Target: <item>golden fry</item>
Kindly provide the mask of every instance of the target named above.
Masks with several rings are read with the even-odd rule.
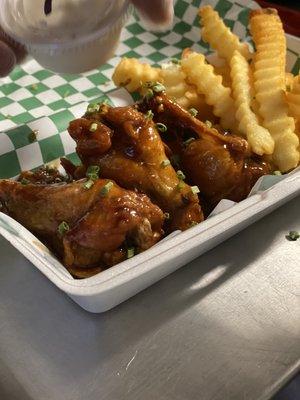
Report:
[[[273,161],[281,171],[285,172],[297,166],[299,159],[299,141],[295,131],[295,126],[294,119],[288,116],[288,109],[285,99],[285,60],[286,52],[284,31],[276,10],[270,9],[256,10],[251,13],[250,20],[250,27],[256,48],[256,52],[254,58],[254,84],[256,92],[256,98],[260,106],[259,110],[263,120],[263,126],[268,129],[275,142],[275,147],[273,155]]]
[[[212,115],[212,108],[206,104],[204,96],[198,94],[195,86],[189,85],[186,81],[186,74],[182,71],[181,66],[171,63],[163,66],[163,68],[153,68],[148,64],[139,62],[137,59],[131,58],[123,58],[116,67],[112,78],[116,86],[123,86],[130,92],[143,92],[143,85],[147,82],[159,82],[164,84],[167,95],[175,100],[181,106],[186,109],[196,108],[202,118],[210,119]]]
[[[203,103],[203,98],[199,100],[199,97],[194,87],[188,84],[185,80],[186,76],[184,72],[182,71],[180,66],[171,63],[165,67],[161,71],[161,75],[164,86],[165,86],[167,95],[171,98],[174,98],[179,105],[184,108],[187,109],[191,107],[197,107]]]
[[[246,59],[250,58],[250,53],[248,45],[245,43],[241,43],[238,37],[234,34],[231,31],[224,23],[216,11],[215,12],[211,6],[204,6],[199,9],[199,14],[202,27],[201,33],[202,39],[206,42],[210,44],[210,46],[218,52],[219,56],[224,58],[230,63],[231,58],[236,50],[240,52]]]
[[[257,118],[255,114],[251,109],[251,101],[252,97],[251,92],[251,87],[249,75],[250,73],[250,68],[246,59],[237,51],[235,51],[230,63],[231,69],[232,92],[236,108],[236,117],[239,123],[239,129],[247,139],[254,153],[259,155],[268,154],[272,154],[274,150],[274,141],[268,130],[261,126],[260,126]]]
[[[205,57],[201,54],[200,54],[186,50],[183,54],[183,58],[181,64],[183,69],[187,76],[188,81],[196,86],[199,94],[204,94],[207,104],[213,106],[213,111],[216,116],[220,117],[220,121],[221,125],[224,129],[228,129],[234,132],[237,130],[237,126],[235,118],[235,109],[234,102],[231,96],[231,90],[222,84],[222,77],[215,74],[212,66],[205,62]]]
[[[294,117],[295,119],[300,120],[300,75],[299,75],[295,77],[291,86],[292,86],[291,90],[287,92],[286,96],[287,98],[288,103],[290,112],[290,115]]]
[[[162,81],[166,89],[166,93],[171,99],[174,98],[179,105],[187,110],[191,108],[195,108],[198,112],[198,116],[203,119],[211,119],[212,113],[212,107],[206,104],[204,95],[198,94],[195,86],[187,83],[186,79],[186,75],[183,71],[180,65],[170,63],[162,68],[161,73]]]
[[[149,64],[143,63],[134,58],[122,58],[122,59],[115,69],[112,78],[113,81],[116,86],[122,86],[126,88],[129,92],[139,91],[143,85],[147,82],[151,81],[155,82],[157,81],[161,82],[162,80],[160,74],[162,69],[151,67]]]
[[[300,138],[300,75],[296,75],[298,76],[294,77],[293,81],[290,86],[292,90],[288,91],[287,90],[286,96],[289,108],[289,113],[295,120],[296,128],[296,132]]]

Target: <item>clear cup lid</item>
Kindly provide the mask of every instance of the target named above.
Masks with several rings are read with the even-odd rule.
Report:
[[[110,24],[112,18],[114,14],[118,13],[126,1],[98,0],[0,0],[0,22],[4,30],[15,39],[23,43],[35,43],[39,44],[46,43],[59,43],[76,39],[80,40],[83,36],[88,35]]]

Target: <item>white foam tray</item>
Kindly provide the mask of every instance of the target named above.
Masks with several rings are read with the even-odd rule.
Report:
[[[300,173],[299,169],[290,174],[269,189],[255,194],[226,210],[209,218],[200,224],[184,232],[176,232],[150,249],[97,275],[83,280],[76,280],[71,277],[61,264],[50,255],[46,257],[45,249],[41,243],[23,227],[11,218],[1,213],[0,233],[58,287],[83,308],[88,311],[98,313],[103,312],[110,309],[161,279],[217,245],[299,194],[300,194]],[[3,221],[7,224],[4,229]],[[18,235],[13,234],[17,231]]]

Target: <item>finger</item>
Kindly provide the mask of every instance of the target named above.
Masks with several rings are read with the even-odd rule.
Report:
[[[0,41],[0,61],[1,59],[0,68],[0,77],[2,77],[6,76],[12,71],[16,64],[16,57],[13,51],[7,44],[2,41]]]
[[[143,21],[147,27],[152,30],[166,30],[170,28],[172,24],[173,20],[174,13],[173,4],[173,0],[153,0],[149,1],[141,0],[132,0],[132,2],[136,8]]]

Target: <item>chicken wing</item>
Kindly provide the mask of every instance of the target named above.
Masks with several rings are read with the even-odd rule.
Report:
[[[30,171],[24,171],[19,175],[18,180],[24,184],[30,183],[43,184],[50,184],[57,183],[66,182],[70,179],[68,178],[70,177],[62,175],[56,168],[51,168],[47,166],[40,168],[34,172]]]
[[[95,165],[100,166],[100,175],[114,180],[121,186],[128,189],[137,190],[146,194],[166,212],[170,215],[168,230],[180,229],[185,230],[194,223],[202,221],[203,217],[198,198],[187,184],[180,180],[182,176],[177,174],[167,158],[164,147],[151,116],[147,117],[131,106],[114,108],[104,105],[98,112],[88,113],[82,118],[72,121],[69,126],[69,133],[77,144],[77,152],[84,166]]]
[[[95,180],[91,186],[83,179],[72,183],[42,184],[23,183],[10,180],[0,180],[0,202],[3,211],[15,219],[49,245],[63,261],[66,267],[74,274],[78,276],[85,276],[90,273],[96,273],[123,260],[127,257],[127,249],[132,246],[139,252],[149,248],[159,240],[162,234],[163,214],[159,207],[153,204],[146,195],[122,189],[112,181],[101,179]]]
[[[167,128],[167,132],[161,136],[163,140],[178,157],[180,167],[186,175],[189,183],[198,186],[204,199],[209,203],[210,208],[214,206],[223,198],[239,201],[245,198],[259,177],[270,172],[269,164],[258,157],[252,157],[248,142],[242,138],[223,132],[211,127],[209,123],[204,123],[193,116],[167,97],[163,92],[149,99],[145,98],[139,107],[142,111],[149,109],[154,113],[154,122],[163,123]]]

